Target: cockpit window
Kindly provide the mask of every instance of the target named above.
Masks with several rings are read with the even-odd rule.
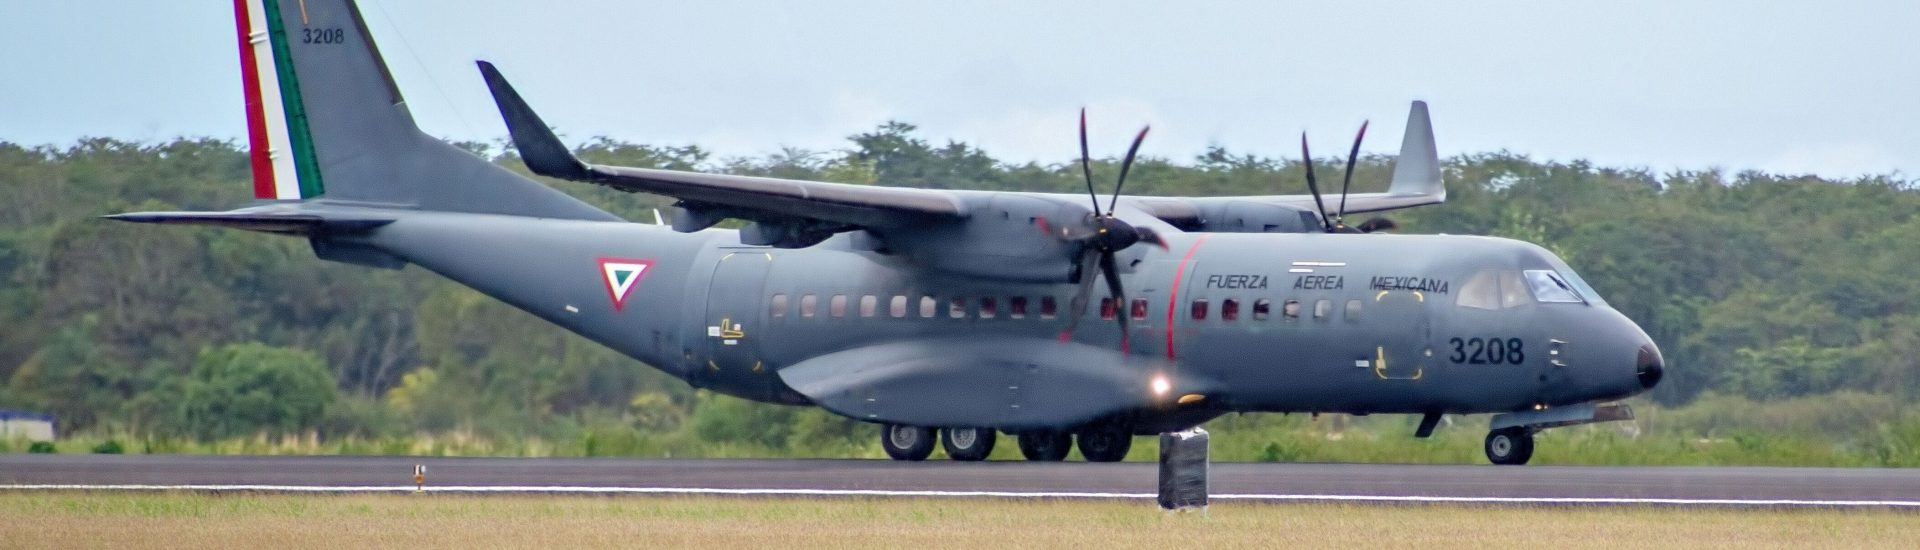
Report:
[[[1498,273],[1494,271],[1482,271],[1472,276],[1462,285],[1458,294],[1456,303],[1460,306],[1479,309],[1494,310],[1500,308],[1501,296],[1499,285]]]
[[[1524,274],[1535,298],[1540,302],[1579,303],[1584,301],[1572,285],[1564,280],[1555,272],[1547,270],[1526,270]]]

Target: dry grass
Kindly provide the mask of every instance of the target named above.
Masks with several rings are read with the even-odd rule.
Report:
[[[1861,547],[1920,548],[1920,515],[1890,510],[1780,510],[1296,504],[1217,503],[1205,514],[1168,514],[1143,501],[1065,501],[961,499],[777,499],[717,497],[187,494],[183,493],[0,493],[0,547],[457,547],[836,548],[918,547],[1171,548],[1276,547],[1564,548],[1569,547]]]

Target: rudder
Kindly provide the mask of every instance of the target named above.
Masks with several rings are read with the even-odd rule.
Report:
[[[549,187],[507,171],[418,130],[354,2],[350,0],[234,0],[247,105],[250,153],[256,198],[277,200],[328,199],[429,210],[613,221],[618,218]]]

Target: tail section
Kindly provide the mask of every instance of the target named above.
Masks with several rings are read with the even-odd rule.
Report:
[[[507,171],[418,130],[354,3],[350,0],[234,0],[256,198],[274,200],[328,199],[402,208],[571,219],[618,220],[613,216],[546,186]]]
[[[1446,195],[1427,104],[1423,101],[1415,101],[1411,106],[1402,145],[1389,188],[1389,195],[1429,195],[1443,201]]]

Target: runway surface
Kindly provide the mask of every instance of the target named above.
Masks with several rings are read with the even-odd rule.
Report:
[[[998,462],[962,463],[940,460],[912,463],[879,460],[722,460],[200,456],[0,455],[0,489],[101,487],[284,490],[411,490],[414,464],[426,465],[428,488],[472,492],[608,492],[733,494],[1075,496],[1139,498],[1154,494],[1158,466],[1148,463],[1115,464]],[[1920,506],[1920,470],[1726,467],[1629,467],[1288,464],[1213,464],[1210,493],[1221,499],[1309,500],[1732,504]]]

